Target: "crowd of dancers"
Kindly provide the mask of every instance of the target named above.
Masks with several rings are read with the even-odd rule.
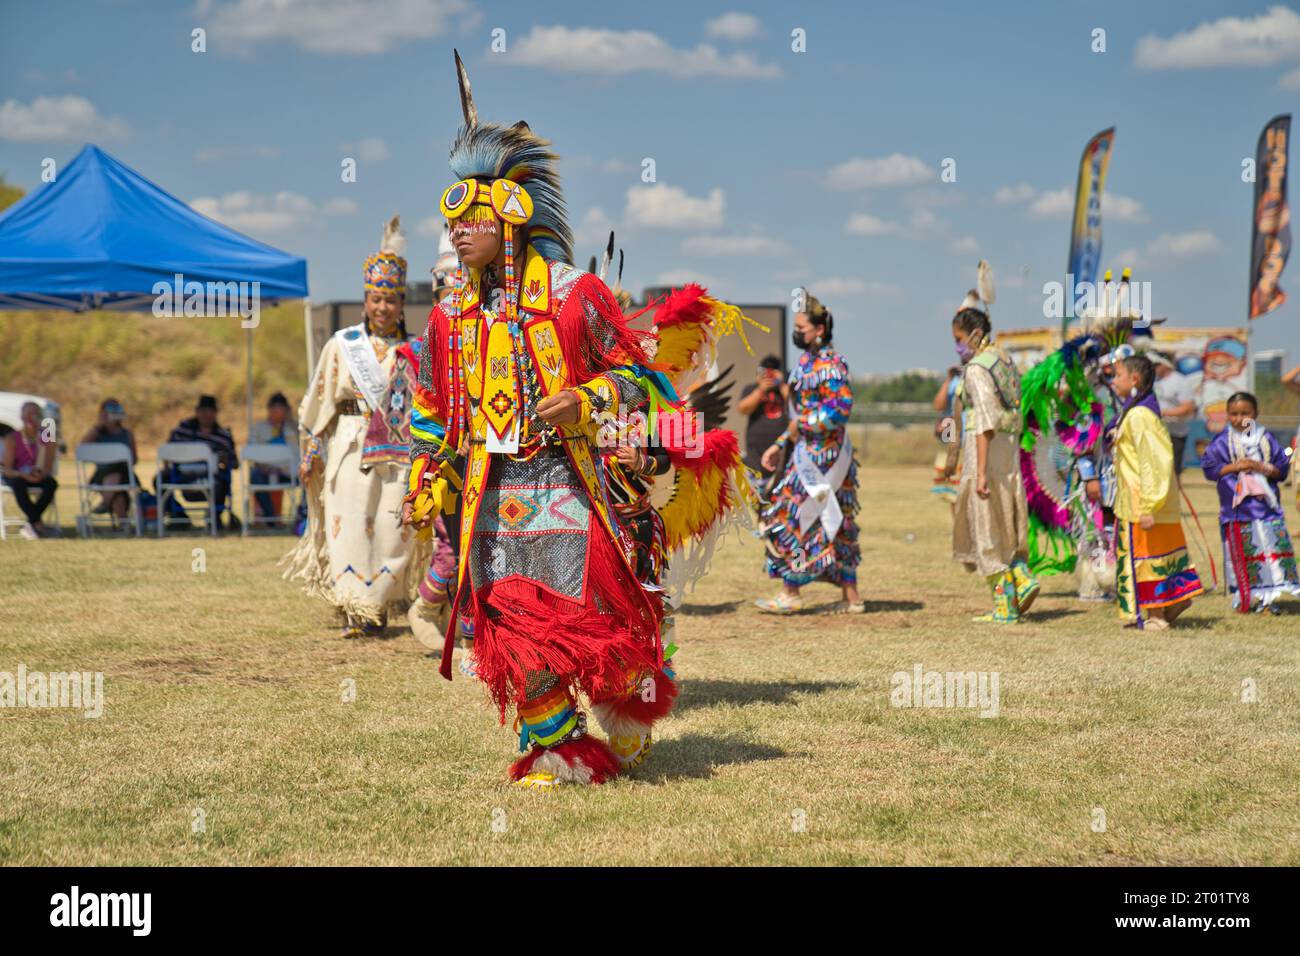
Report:
[[[680,597],[707,568],[718,534],[757,515],[769,574],[782,588],[757,606],[771,615],[800,612],[804,586],[823,581],[842,590],[833,612],[860,615],[857,464],[847,428],[853,397],[848,365],[835,347],[833,314],[806,289],[794,307],[794,343],[801,351],[784,389],[790,425],[760,456],[770,481],[746,470],[736,436],[707,411],[715,341],[749,321],[738,309],[689,284],[633,315],[619,282],[607,285],[613,240],[599,269],[578,269],[554,152],[528,125],[480,122],[464,65],[455,57],[464,120],[450,151],[453,182],[440,194],[447,230],[435,275],[438,299],[423,330],[408,330],[405,315],[406,264],[398,219],[386,225],[380,249],[364,263],[365,320],[329,338],[299,412],[310,521],[286,572],[336,607],[344,636],[383,633],[391,614],[405,612],[418,639],[441,652],[441,673],[450,680],[458,644],[460,674],[481,681],[504,723],[511,712],[521,754],[507,771],[515,785],[537,789],[607,780],[639,765],[651,751],[655,724],[669,713],[678,694],[673,621]],[[1099,591],[1112,595],[1123,619],[1145,629],[1168,627],[1203,589],[1183,539],[1170,441],[1153,395],[1153,364],[1136,346],[1133,322],[1120,320],[1087,332],[1023,378],[991,333],[992,276],[981,263],[980,282],[956,311],[951,328],[963,366],[955,395],[953,447],[947,470],[956,484],[953,556],[988,582],[992,607],[976,621],[1011,625],[1031,610],[1045,572],[1091,568]],[[1250,395],[1230,402],[1232,425],[1205,457],[1206,474],[1220,482],[1232,593],[1247,608],[1299,587],[1276,491],[1288,467],[1282,444],[1258,428]],[[1036,478],[1034,444],[1049,438],[1067,450],[1078,493],[1057,501]]]

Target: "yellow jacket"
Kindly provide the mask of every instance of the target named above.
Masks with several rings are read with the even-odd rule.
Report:
[[[1154,515],[1157,524],[1179,523],[1181,519],[1180,501],[1175,481],[1172,443],[1168,431],[1160,418],[1147,408],[1139,406],[1130,410],[1121,423],[1114,446],[1114,459],[1117,487],[1114,510],[1117,517],[1136,524],[1142,515]]]

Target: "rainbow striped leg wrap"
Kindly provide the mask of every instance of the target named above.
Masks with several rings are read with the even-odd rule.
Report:
[[[526,751],[530,742],[545,747],[551,747],[561,742],[579,727],[580,717],[575,701],[565,686],[557,684],[549,690],[518,705],[517,711],[520,736],[519,742],[521,751]]]

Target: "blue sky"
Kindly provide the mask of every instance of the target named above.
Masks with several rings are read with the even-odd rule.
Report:
[[[191,3],[8,1],[0,44],[0,172],[21,187],[36,188],[44,156],[64,162],[91,139],[184,200],[262,240],[307,257],[315,300],[357,297],[362,259],[377,246],[382,221],[397,211],[408,228],[412,273],[425,274],[435,258],[437,197],[450,180],[444,156],[460,117],[450,48],[466,57],[482,118],[527,121],[559,149],[582,265],[613,226],[626,253],[628,287],[700,279],[717,294],[741,302],[788,301],[791,288],[805,282],[835,311],[838,338],[856,372],[945,366],[953,356],[946,325],[982,257],[992,263],[999,287],[994,323],[1005,328],[1044,325],[1042,283],[1063,278],[1073,181],[1084,142],[1107,125],[1118,126],[1103,212],[1105,261],[1153,283],[1154,311],[1177,325],[1244,325],[1252,192],[1240,172],[1268,118],[1292,110],[1300,92],[1300,13],[1269,2],[734,3],[480,3],[473,0],[382,0],[370,3],[226,0]],[[1282,276],[1294,300],[1255,324],[1257,348],[1287,348],[1289,362],[1300,361],[1300,267]],[[342,158],[358,159],[358,182],[341,182]],[[956,160],[957,182],[940,182],[940,163]],[[207,53],[190,51],[194,28],[206,30]],[[656,183],[641,182],[643,159],[655,160]],[[790,50],[795,28],[806,31],[806,53]],[[1104,54],[1091,51],[1097,28],[1106,30]],[[496,29],[504,30],[505,52],[489,49]]]

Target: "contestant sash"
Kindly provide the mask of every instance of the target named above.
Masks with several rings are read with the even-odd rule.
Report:
[[[795,469],[808,496],[799,506],[798,513],[800,528],[800,538],[804,536],[812,525],[820,520],[829,540],[835,537],[843,521],[843,516],[836,494],[847,476],[852,459],[852,446],[846,435],[838,456],[827,473],[822,473],[808,452],[806,442],[800,440],[795,447],[794,460]]]
[[[337,334],[353,383],[362,392],[371,411],[380,410],[382,406],[382,398],[388,386],[387,377],[375,355],[363,323],[340,330]]]

